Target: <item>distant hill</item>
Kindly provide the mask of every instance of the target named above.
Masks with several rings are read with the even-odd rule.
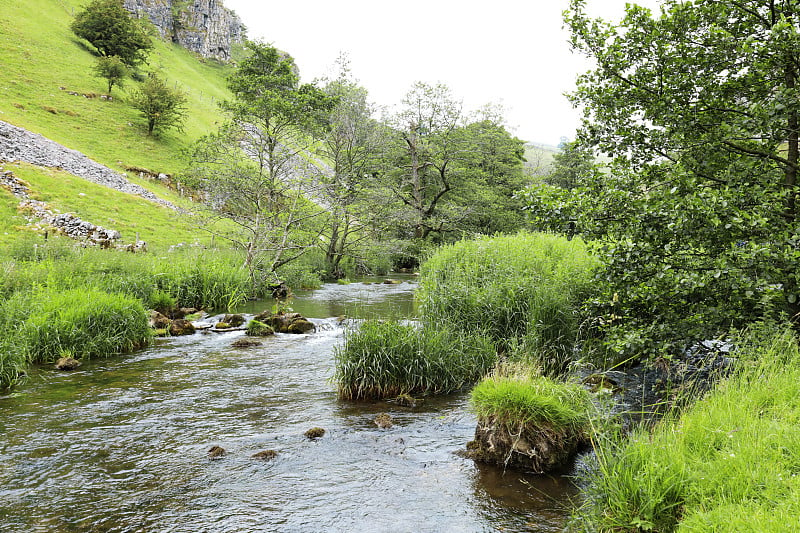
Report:
[[[534,176],[540,176],[548,173],[553,161],[553,156],[561,151],[558,147],[541,143],[526,143],[525,148],[525,155],[526,161],[525,165]]]

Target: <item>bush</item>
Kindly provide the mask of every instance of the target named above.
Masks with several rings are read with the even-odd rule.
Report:
[[[374,399],[397,396],[403,394],[427,393],[436,394],[458,391],[481,378],[491,369],[497,359],[493,344],[483,337],[462,335],[445,330],[435,330],[407,325],[394,321],[367,321],[356,331],[347,333],[344,346],[335,348],[336,372],[334,378],[337,384],[339,397],[343,399]]]
[[[593,271],[599,263],[589,255],[586,245],[579,239],[572,240],[549,234],[520,234],[512,236],[494,237],[461,242],[441,247],[422,266],[418,294],[423,321],[432,322],[460,331],[481,331],[505,351],[521,340],[528,352],[533,353],[547,372],[558,372],[572,354],[580,321],[578,313],[579,305],[589,292]]]

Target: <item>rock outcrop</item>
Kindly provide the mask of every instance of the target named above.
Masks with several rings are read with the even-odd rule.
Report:
[[[224,6],[222,0],[124,0],[124,6],[132,13],[141,18],[147,17],[158,29],[162,37],[172,41],[203,57],[226,61],[230,59],[232,45],[244,41],[245,27],[236,14]]]

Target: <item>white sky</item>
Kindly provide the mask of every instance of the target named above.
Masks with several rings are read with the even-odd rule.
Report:
[[[397,106],[416,81],[447,84],[456,98],[463,99],[465,110],[474,110],[488,103],[502,104],[509,129],[523,140],[556,145],[562,135],[573,139],[580,113],[573,109],[563,94],[572,90],[577,75],[590,67],[585,58],[571,53],[568,44],[568,34],[562,27],[561,12],[568,7],[569,0],[404,0],[390,2],[375,0],[224,0],[225,6],[236,11],[248,29],[248,37],[270,43],[294,56],[304,82],[335,73],[333,65],[342,51],[348,55],[353,76],[368,90],[372,101],[381,106]],[[586,0],[591,14],[616,21],[622,17],[626,0]],[[638,4],[657,9],[658,0],[636,0]]]

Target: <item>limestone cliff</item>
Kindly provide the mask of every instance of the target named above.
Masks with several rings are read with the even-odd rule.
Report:
[[[232,45],[243,41],[245,29],[237,15],[223,5],[222,0],[124,0],[125,8],[138,17],[147,17],[160,31],[161,35],[204,57],[225,60],[230,59]]]

